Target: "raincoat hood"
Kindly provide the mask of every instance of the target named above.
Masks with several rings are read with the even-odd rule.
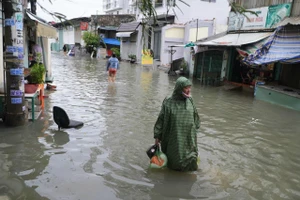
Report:
[[[175,87],[173,91],[172,98],[175,99],[183,100],[186,98],[184,98],[182,93],[184,88],[188,86],[191,86],[192,84],[190,80],[184,77],[179,77],[176,82]]]

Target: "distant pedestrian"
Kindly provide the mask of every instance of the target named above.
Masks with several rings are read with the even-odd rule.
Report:
[[[67,53],[67,48],[66,44],[64,44],[63,49],[64,54],[66,57]]]
[[[167,164],[168,168],[178,171],[196,171],[198,168],[198,155],[196,129],[200,128],[200,119],[196,108],[190,95],[191,83],[186,77],[181,77],[177,79],[172,96],[165,99],[162,104],[162,107],[154,127],[154,132],[155,144],[161,143],[162,150],[166,155],[168,159],[168,163]]]
[[[107,70],[109,74],[107,75],[109,75],[108,80],[110,82],[115,82],[116,75],[117,71],[119,68],[119,63],[118,59],[117,59],[115,54],[113,52],[111,59],[110,57],[107,63]]]

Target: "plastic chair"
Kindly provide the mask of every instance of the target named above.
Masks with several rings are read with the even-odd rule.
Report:
[[[55,106],[54,105],[53,110],[54,120],[57,125],[58,125],[58,129],[60,130],[60,128],[77,128],[83,126],[84,124],[83,122],[72,120],[70,120],[67,114],[62,108]]]

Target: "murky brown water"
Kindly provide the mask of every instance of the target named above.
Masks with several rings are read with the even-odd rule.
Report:
[[[67,57],[57,54],[52,54],[53,72],[58,90],[50,93],[42,120],[24,127],[14,128],[0,128],[0,197],[5,194],[13,199],[49,199],[53,200],[98,199],[246,199],[300,199],[300,113],[295,111],[254,100],[251,96],[243,93],[225,91],[220,88],[202,87],[195,82],[192,93],[201,117],[201,125],[198,141],[201,163],[198,171],[193,173],[180,173],[167,170],[148,170],[148,158],[144,152],[153,141],[153,127],[163,99],[166,95],[170,95],[176,79],[155,68],[138,66],[122,63],[116,84],[108,84],[104,61]],[[67,129],[59,132],[52,118],[52,109],[54,105],[63,107],[72,118],[85,122],[85,126],[80,129]]]

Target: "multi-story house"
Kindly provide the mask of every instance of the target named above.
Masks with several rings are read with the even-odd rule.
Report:
[[[103,3],[103,10],[105,13],[106,14],[116,14],[114,15],[123,14],[135,14],[136,10],[136,5],[135,0],[104,0]]]

